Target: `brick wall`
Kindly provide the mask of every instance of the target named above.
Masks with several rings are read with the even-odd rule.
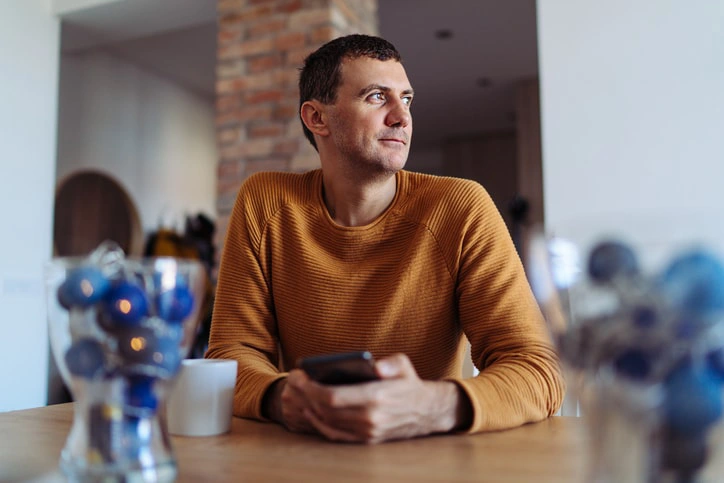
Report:
[[[377,0],[218,0],[217,6],[219,23],[217,60],[216,107],[216,125],[219,153],[217,195],[217,247],[223,244],[228,220],[239,186],[251,174],[258,171],[305,171],[320,166],[316,152],[304,137],[298,115],[298,71],[307,55],[327,41],[342,35],[353,33],[377,34]]]

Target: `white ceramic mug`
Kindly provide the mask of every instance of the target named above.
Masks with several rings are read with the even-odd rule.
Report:
[[[230,430],[232,414],[233,398],[238,363],[234,360],[214,359],[187,359],[182,361],[182,366],[175,385],[167,401],[166,413],[168,430],[171,434],[187,436],[208,436],[226,433]]]

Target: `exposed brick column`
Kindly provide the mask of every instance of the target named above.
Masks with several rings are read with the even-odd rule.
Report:
[[[251,174],[261,170],[291,171],[305,171],[319,166],[316,153],[304,136],[298,116],[298,73],[305,57],[325,42],[342,35],[353,33],[377,34],[377,0],[218,0],[219,30],[218,34],[216,124],[219,153],[217,197],[217,247],[223,244],[228,220],[239,186]]]

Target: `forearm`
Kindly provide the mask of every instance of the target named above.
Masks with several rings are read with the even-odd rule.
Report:
[[[545,358],[541,355],[531,355],[521,360],[502,361],[485,368],[477,377],[460,380],[459,383],[470,396],[473,409],[473,418],[470,431],[474,432],[506,429],[516,427],[522,424],[539,421],[552,415],[557,411],[563,398],[565,390],[565,383],[553,351],[548,349],[549,354]]]
[[[256,351],[238,344],[216,344],[210,345],[205,355],[206,358],[236,360],[238,365],[235,388],[233,412],[235,416],[247,418],[260,419],[266,419],[263,408],[266,392],[279,378],[283,378],[287,374],[282,372],[268,360],[268,358]]]

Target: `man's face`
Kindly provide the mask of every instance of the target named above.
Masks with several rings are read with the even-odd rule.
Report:
[[[346,163],[352,168],[370,168],[372,172],[395,172],[403,168],[408,156],[412,132],[412,120],[410,110],[413,92],[402,64],[394,60],[382,61],[365,57],[344,60],[341,67],[341,81],[337,91],[335,103],[328,109],[330,134],[342,161]]]

